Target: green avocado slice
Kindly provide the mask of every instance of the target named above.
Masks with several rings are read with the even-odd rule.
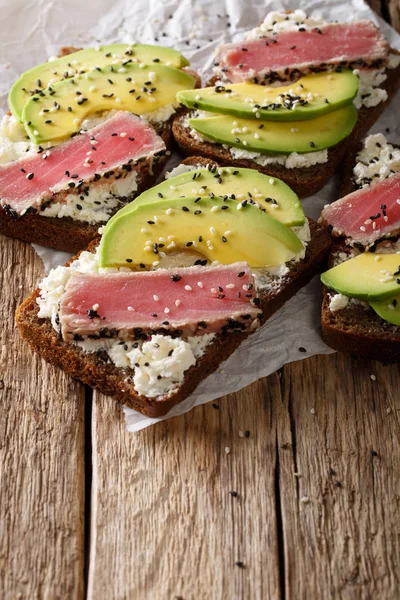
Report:
[[[400,326],[400,294],[393,298],[375,301],[370,303],[370,305],[377,314],[384,320],[396,326]]]
[[[329,113],[351,103],[358,91],[359,79],[349,69],[338,73],[321,73],[308,75],[289,85],[277,87],[270,87],[249,83],[241,83],[223,86],[218,85],[197,90],[185,90],[177,93],[177,99],[187,107],[217,113],[228,114],[247,119],[286,121],[310,119]]]
[[[304,153],[313,152],[334,146],[350,135],[357,121],[358,111],[352,103],[328,114],[307,120],[286,122],[270,121],[261,123],[255,120],[235,118],[231,116],[216,116],[188,119],[189,125],[202,136],[210,140],[248,151],[260,153],[281,153],[288,154],[293,152]]]
[[[165,64],[172,67],[181,68],[189,64],[186,58],[176,50],[160,46],[140,44],[111,44],[92,48],[87,48],[39,65],[27,71],[15,82],[10,91],[8,101],[10,110],[15,117],[22,121],[23,109],[26,103],[33,94],[43,91],[57,81],[90,71],[96,68],[119,63],[157,63]]]
[[[281,180],[262,174],[256,170],[250,169],[227,167],[222,167],[215,170],[203,168],[188,171],[180,175],[168,179],[144,192],[133,201],[118,211],[110,221],[119,217],[145,203],[156,202],[161,198],[190,197],[194,195],[200,195],[214,203],[212,195],[219,199],[233,195],[237,202],[248,201],[255,201],[263,209],[277,220],[289,227],[300,226],[304,224],[305,220],[304,212],[298,196]]]
[[[362,300],[370,301],[386,300],[394,297],[400,293],[400,256],[397,254],[379,254],[364,252],[358,256],[337,265],[321,275],[321,279],[324,285],[346,296]]]
[[[176,94],[178,90],[195,85],[195,79],[184,71],[160,64],[143,65],[134,64],[114,65],[112,71],[106,66],[75,77],[57,82],[44,92],[32,96],[25,105],[22,116],[25,128],[30,138],[37,144],[63,139],[79,131],[82,120],[95,112],[114,109],[129,111],[140,115],[157,110],[165,106],[176,103]]]
[[[302,243],[290,229],[272,217],[261,211],[254,205],[248,204],[238,210],[238,203],[232,199],[213,203],[208,199],[191,197],[187,198],[163,199],[156,202],[142,204],[135,209],[108,223],[103,232],[100,248],[100,266],[128,266],[137,267],[142,264],[149,268],[154,261],[158,261],[162,253],[168,254],[179,250],[196,251],[211,261],[218,261],[222,264],[229,264],[243,260],[253,267],[277,266],[289,261],[304,249]]]

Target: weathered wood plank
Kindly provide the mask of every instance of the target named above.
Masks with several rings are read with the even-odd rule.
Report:
[[[1,399],[0,430],[0,595],[4,600],[46,598],[62,598],[75,599],[83,597],[83,543],[84,473],[84,396],[83,387],[35,356],[17,334],[14,318],[15,309],[19,303],[35,286],[42,273],[42,263],[29,245],[0,236],[0,267],[1,289],[0,318],[0,395]]]
[[[278,539],[275,499],[276,428],[272,411],[274,398],[280,399],[279,376],[275,375],[219,402],[220,410],[209,405],[197,408],[187,415],[167,421],[137,434],[127,434],[120,408],[112,399],[96,394],[93,415],[93,442],[92,531],[88,599],[93,600],[102,598],[117,599],[132,598],[166,600],[177,598],[192,599],[229,598],[279,598]],[[250,437],[239,437],[239,431],[250,430]],[[238,561],[244,562],[244,569],[234,565]],[[229,491],[237,491],[238,497],[232,497]]]
[[[400,31],[400,0],[383,0],[387,6],[391,25],[398,31]]]
[[[341,354],[311,359],[285,367],[282,380],[284,402],[277,416],[285,565],[286,598],[335,598],[346,599],[383,597],[387,600],[397,600],[400,587],[399,565],[400,553],[399,519],[400,509],[400,375],[398,366],[385,366],[367,361],[356,361]],[[290,438],[284,419],[289,415],[291,424]]]

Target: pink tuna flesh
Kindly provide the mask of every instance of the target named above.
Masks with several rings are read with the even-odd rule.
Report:
[[[332,227],[334,235],[342,235],[352,238],[352,240],[366,245],[373,242],[382,237],[387,237],[396,233],[400,230],[400,173],[396,173],[387,179],[380,181],[349,194],[330,205],[322,211],[321,216],[322,220]]]
[[[349,66],[361,68],[369,66],[381,66],[387,61],[388,45],[382,34],[370,20],[350,23],[328,24],[312,30],[298,31],[283,31],[265,38],[222,45],[218,52],[217,61],[226,78],[233,82],[238,82],[256,79],[258,83],[290,79],[290,75],[304,73],[320,68],[325,71],[330,66]]]
[[[50,155],[44,159],[45,151],[32,156],[4,165],[0,165],[0,205],[6,207],[12,213],[22,214],[29,208],[39,208],[44,201],[54,199],[55,194],[63,190],[79,192],[79,188],[93,180],[97,181],[103,174],[119,168],[123,174],[135,168],[132,163],[137,160],[154,155],[165,150],[165,145],[162,139],[146,121],[128,112],[120,111],[111,118],[85,133],[79,134],[47,151]]]
[[[95,274],[72,273],[61,298],[59,314],[62,336],[67,340],[89,337],[119,337],[123,339],[141,338],[145,334],[158,331],[180,335],[192,335],[216,332],[223,330],[245,330],[250,328],[260,313],[259,304],[254,285],[254,279],[247,263],[242,262],[214,267],[194,267],[142,272]]]

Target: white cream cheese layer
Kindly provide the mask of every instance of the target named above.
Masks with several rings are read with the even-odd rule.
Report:
[[[363,186],[368,185],[371,180],[375,181],[385,179],[400,171],[400,148],[395,148],[387,140],[383,134],[379,133],[367,137],[364,142],[362,150],[358,154],[356,160],[356,164],[353,170],[355,181],[358,185]]]
[[[90,353],[102,350],[106,352],[113,363],[118,367],[125,369],[134,369],[133,375],[127,372],[128,379],[132,378],[134,388],[137,393],[151,398],[163,398],[169,395],[182,384],[186,372],[204,352],[209,343],[214,339],[215,334],[207,334],[200,336],[193,336],[184,340],[179,338],[175,339],[167,335],[152,335],[148,341],[132,342],[121,342],[117,340],[87,340],[80,342],[73,342],[85,352]],[[83,273],[130,272],[129,268],[99,268],[98,255],[85,251],[68,267],[60,266],[52,270],[46,278],[39,284],[40,294],[37,300],[39,307],[38,317],[51,320],[53,328],[58,332],[58,306],[71,272],[76,271]]]

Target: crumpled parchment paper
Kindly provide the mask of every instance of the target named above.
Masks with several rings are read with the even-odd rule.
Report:
[[[380,26],[393,47],[400,48],[400,35],[373,13],[363,0],[287,0],[241,1],[205,0],[196,3],[190,0],[98,0],[86,3],[79,0],[15,0],[2,6],[0,72],[0,107],[7,111],[7,96],[10,85],[24,71],[56,54],[62,45],[89,46],[97,43],[128,42],[158,43],[178,49],[188,57],[193,68],[197,69],[206,80],[210,74],[215,48],[222,42],[241,39],[244,32],[256,26],[270,10],[301,8],[310,15],[317,14],[329,20],[371,19]],[[236,391],[262,377],[267,376],[287,363],[317,354],[324,354],[332,352],[322,341],[319,334],[320,308],[320,283],[316,278],[283,307],[267,324],[255,333],[212,375],[203,382],[190,397],[176,407],[163,419],[182,414],[195,406]],[[306,215],[317,218],[324,204],[335,199],[338,182],[333,178],[318,194],[303,201]],[[396,110],[399,100],[398,95],[373,129],[374,132],[389,130],[389,140],[400,142],[400,127],[396,122]],[[162,419],[151,419],[124,407],[128,431],[136,432]],[[43,260],[46,270],[63,263],[69,258],[69,254],[35,246],[36,250]],[[179,162],[176,156],[172,158],[173,164]]]

